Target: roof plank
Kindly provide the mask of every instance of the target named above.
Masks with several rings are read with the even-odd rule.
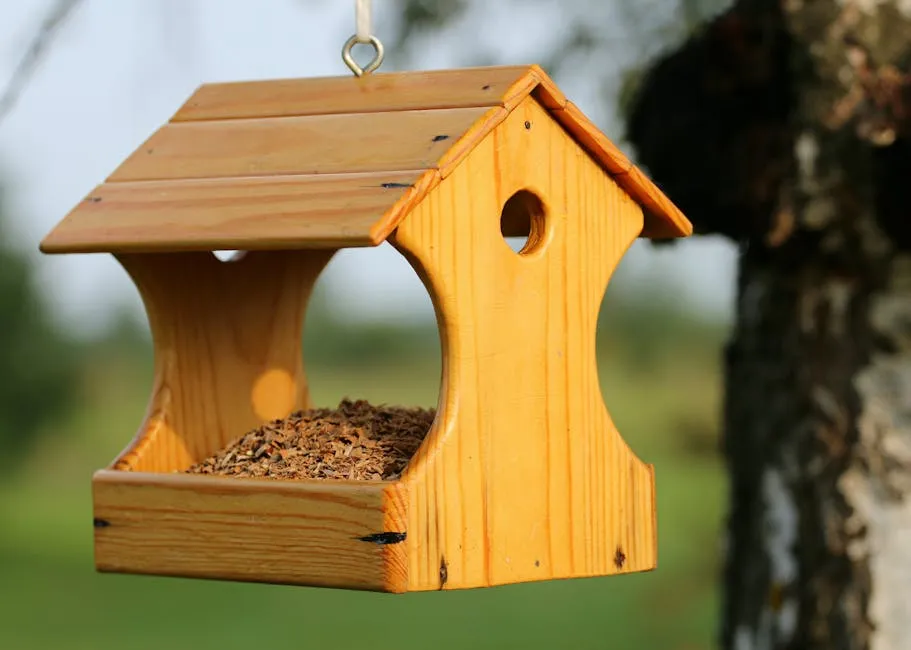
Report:
[[[181,123],[169,124],[161,128],[138,149],[108,178],[108,182],[291,174],[324,174],[391,171],[436,168],[441,157],[490,109],[481,107],[380,113],[367,116],[355,114]]]
[[[577,106],[571,102],[567,102],[562,109],[550,111],[553,116],[599,163],[629,195],[641,205],[645,213],[644,236],[657,239],[672,238],[692,235],[692,225],[679,209],[605,136]]]
[[[245,250],[308,247],[374,246],[382,242],[398,223],[402,215],[440,179],[436,170],[411,170],[391,173],[285,176],[107,183],[100,186],[82,202],[40,243],[44,253],[144,252],[190,250]]]
[[[207,84],[200,87],[172,118],[173,122],[349,113],[366,113],[426,109],[485,107],[501,105],[515,83],[527,77],[534,66],[522,65],[395,73],[376,73],[361,77],[345,76]]]
[[[531,96],[642,208],[645,215],[644,238],[667,238],[691,235],[693,227],[679,209],[567,98],[539,66],[531,65],[309,79],[218,84],[202,87],[175,117],[135,151],[86,202],[79,205],[50,233],[41,246],[45,252],[160,251],[168,250],[376,245],[389,236],[410,208],[459,165],[476,145],[491,134],[519,104]],[[383,178],[393,185],[379,189],[362,185]]]
[[[567,103],[567,98],[548,75],[539,65],[536,64],[531,66],[529,75],[535,79],[536,85],[534,88],[533,95],[544,107],[550,110],[555,110],[563,108]]]

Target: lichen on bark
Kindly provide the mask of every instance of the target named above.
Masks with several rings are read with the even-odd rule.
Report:
[[[742,0],[650,70],[632,107],[628,134],[642,166],[694,222],[697,233],[723,234],[739,246],[737,318],[725,356],[726,387],[722,446],[731,479],[720,645],[727,649],[888,650],[911,647],[911,601],[903,592],[911,580],[911,557],[898,540],[911,530],[911,286],[911,270],[903,255],[911,245],[911,1]]]

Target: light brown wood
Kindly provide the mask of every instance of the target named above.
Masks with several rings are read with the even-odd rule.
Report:
[[[596,162],[645,210],[642,236],[656,238],[689,236],[692,226],[675,205],[600,132],[537,65],[431,73],[399,73],[367,82],[350,77],[218,85],[201,89],[181,119],[163,127],[129,157],[98,189],[61,221],[41,244],[47,253],[198,250],[206,246],[266,249],[278,246],[367,246],[380,244],[404,216],[440,179],[446,178],[521,103],[531,96],[548,111],[541,119],[555,119]],[[375,195],[362,197],[364,204],[340,190],[331,201],[306,201],[307,208],[297,211],[297,179],[319,192],[306,175],[417,173],[427,169],[412,192],[390,193],[388,204]],[[451,108],[454,89],[478,86],[496,92],[495,100],[467,99]],[[377,214],[368,239],[364,205]],[[277,213],[267,218],[254,206],[259,199]],[[106,206],[104,192],[123,205]],[[320,105],[314,97],[325,90],[325,103]],[[287,222],[288,209],[296,215],[293,226]],[[365,112],[332,113],[359,107]],[[117,183],[130,183],[121,189],[111,187]],[[286,103],[286,114],[275,108]],[[227,115],[245,119],[215,119]],[[116,211],[117,221],[106,218]]]
[[[439,171],[441,179],[446,178],[461,162],[468,153],[472,150],[499,124],[509,115],[508,111],[501,107],[495,107],[488,110],[483,117],[476,122],[439,160]]]
[[[618,176],[628,174],[633,165],[631,161],[602,133],[597,129],[575,104],[568,102],[563,108],[552,112],[555,119],[577,140],[579,144],[593,156],[616,181]]]
[[[564,107],[568,101],[566,97],[549,76],[539,65],[532,65],[529,74],[536,82],[531,94],[537,100],[548,110],[556,110]]]
[[[203,84],[170,119],[174,122],[322,115],[348,113],[370,113],[399,111],[500,106],[510,110],[531,93],[548,109],[562,108],[566,103],[566,97],[540,66],[533,64],[386,73],[380,72],[358,78],[348,75],[340,76]]]
[[[488,111],[485,107],[376,113],[368,115],[348,114],[260,119],[173,123],[158,130],[108,178],[108,182],[292,174],[333,174],[359,172],[383,172],[437,168],[439,159]]]
[[[380,483],[294,482],[141,473],[101,470],[93,479],[96,568],[103,572],[146,574],[396,592],[405,590],[406,544],[378,544],[368,540],[374,534],[401,529],[406,522],[389,516],[405,511],[404,493],[393,485]]]
[[[209,253],[139,254],[118,256],[143,296],[155,346],[153,392],[145,420],[133,442],[104,470],[94,477],[95,556],[97,569],[106,571],[402,592],[408,583],[405,543],[377,544],[370,536],[404,531],[407,495],[397,484],[305,481],[285,482],[177,474],[252,428],[311,405],[301,354],[304,309],[315,280],[335,251],[254,251],[235,262],[221,262]]]
[[[642,206],[645,212],[644,228],[641,234],[645,237],[662,239],[689,236],[693,231],[692,225],[677,207],[636,167],[627,158],[574,104],[568,101],[562,109],[552,111],[551,115],[591,154],[614,179],[620,187]]]
[[[236,262],[222,262],[209,253],[125,254],[118,257],[140,292],[148,317],[155,349],[153,391],[146,418],[135,441],[115,460],[114,468],[145,472],[169,472],[205,458],[235,438],[266,421],[285,416],[310,404],[301,353],[304,310],[316,279],[335,251],[300,251],[252,252]]]
[[[328,77],[205,84],[173,115],[172,121],[192,121],[356,113],[369,113],[416,110],[503,106],[504,99],[511,97],[516,83],[530,78],[534,66],[520,65],[389,73],[379,72],[359,78],[349,75]]]
[[[641,229],[644,215],[636,203],[589,158],[534,100],[527,99],[400,224],[393,243],[414,263],[433,297],[442,328],[444,379],[438,421],[402,479],[408,490],[408,526],[409,590],[470,588],[525,581],[643,571],[656,567],[654,468],[640,461],[617,433],[601,398],[596,368],[595,329],[600,304],[610,276]],[[547,226],[537,250],[517,256],[500,236],[500,213],[508,198],[523,188],[533,190],[548,207]],[[445,564],[447,580],[441,585],[440,567]]]
[[[644,173],[637,167],[633,166],[627,176],[618,176],[616,180],[642,207],[652,218],[647,219],[641,236],[652,239],[671,239],[683,236],[690,236],[693,232],[693,226],[674,204],[648,180]],[[653,215],[662,215],[660,218]]]
[[[602,298],[613,271],[637,236],[684,236],[693,228],[678,209],[566,98],[540,68],[534,66],[487,71],[496,100],[489,104],[473,73],[360,81],[279,82],[204,89],[43,240],[44,252],[114,252],[140,291],[156,346],[152,396],[136,437],[95,481],[96,563],[101,570],[353,588],[397,592],[482,587],[528,581],[648,571],[657,563],[654,470],[632,453],[612,423],[598,387],[594,333]],[[387,238],[409,260],[430,292],[442,332],[443,378],[436,422],[400,481],[390,483],[252,481],[179,473],[251,429],[311,404],[300,350],[304,308],[319,274],[341,245],[375,245]],[[501,237],[501,226],[509,233],[530,231],[529,245],[517,255]],[[238,262],[220,263],[208,248],[250,250]],[[322,87],[325,104],[306,93]],[[464,90],[446,89],[444,77]]]
[[[40,245],[44,253],[143,252],[240,249],[247,250],[373,246],[382,243],[408,209],[440,178],[435,169],[400,172],[191,180],[106,183],[95,189]]]

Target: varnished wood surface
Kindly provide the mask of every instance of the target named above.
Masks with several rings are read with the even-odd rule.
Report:
[[[171,122],[200,121],[356,113],[360,114],[418,110],[433,110],[457,108],[500,107],[510,110],[531,93],[548,109],[557,109],[566,105],[566,97],[539,65],[497,66],[388,73],[380,72],[358,78],[343,76],[203,84],[172,117]]]
[[[362,114],[343,114],[278,118],[171,123],[161,128],[108,177],[108,182],[297,174],[331,174],[365,172],[384,172],[435,168],[443,155],[487,112],[487,107]]]
[[[601,397],[596,368],[595,331],[598,312],[610,275],[643,226],[642,209],[579,148],[537,102],[528,99],[404,220],[393,241],[418,268],[432,295],[441,322],[444,353],[443,394],[437,424],[402,479],[408,490],[409,590],[468,588],[544,579],[613,574],[653,569],[657,560],[653,467],[638,460],[616,431]],[[505,202],[518,190],[535,191],[548,208],[547,222],[537,248],[522,256],[509,249],[500,234],[500,213]],[[477,178],[494,179],[480,187]]]
[[[301,351],[304,311],[316,279],[335,251],[252,252],[237,262],[221,262],[209,253],[127,254],[118,257],[138,288],[147,313],[154,345],[154,369],[152,395],[146,417],[137,437],[115,461],[114,468],[148,472],[169,472],[201,460],[239,436],[269,420],[283,417],[310,404]]]
[[[100,571],[136,573],[401,592],[408,586],[405,543],[380,544],[370,536],[406,531],[407,493],[397,484],[374,482],[269,481],[182,474],[183,470],[254,427],[311,405],[301,354],[302,315],[316,278],[335,251],[254,251],[235,262],[221,262],[208,253],[138,254],[118,257],[139,289],[147,311],[155,348],[153,392],[145,419],[136,437],[110,466],[94,478],[95,558]]]
[[[612,143],[576,105],[567,101],[562,108],[551,112],[552,116],[595,158],[612,177],[614,181],[642,207],[645,215],[642,237],[664,239],[692,235],[693,226],[677,207]]]
[[[270,248],[279,241],[302,247],[376,245],[390,233],[411,206],[454,170],[521,103],[531,96],[547,110],[539,119],[555,119],[574,139],[644,210],[643,236],[657,238],[688,236],[693,227],[668,198],[565,96],[541,68],[535,65],[372,75],[362,79],[344,77],[204,85],[170,122],[157,131],[96,189],[96,194],[115,192],[123,212],[111,207],[92,204],[94,193],[78,205],[41,243],[47,253],[194,250],[206,243],[248,249]],[[366,240],[363,222],[351,229],[345,212],[359,213],[361,206],[342,190],[330,201],[296,201],[294,192],[278,198],[274,192],[293,189],[296,180],[273,177],[361,173],[422,172],[414,192],[388,196],[389,202],[371,207],[377,217]],[[262,227],[243,229],[238,220],[213,217],[232,198],[257,215],[249,204],[259,198],[278,199],[278,218],[246,220]],[[192,211],[181,210],[187,203],[167,203],[167,196],[186,196],[191,193]],[[161,216],[163,204],[177,209],[173,215]],[[107,187],[120,182],[133,184],[117,189]],[[163,219],[170,233],[159,234]]]
[[[293,482],[180,475],[136,473],[105,470],[96,473],[93,482],[96,568],[104,571],[398,592],[405,590],[405,543],[381,544],[369,540],[374,534],[403,529],[405,522],[390,515],[405,511],[402,492],[393,485],[381,483]]]
[[[205,84],[201,86],[173,116],[172,121],[191,121],[378,112],[499,106],[516,94],[516,84],[526,81],[533,66],[521,65],[389,73],[379,72],[358,78],[349,75],[341,76]],[[529,91],[519,85],[523,97]]]
[[[223,264],[201,253],[120,256],[146,301],[156,346],[155,390],[146,423],[136,441],[119,457],[96,499],[96,518],[112,517],[110,489],[121,496],[123,524],[101,528],[96,546],[102,569],[236,579],[405,591],[475,588],[528,581],[615,574],[654,569],[657,562],[654,471],[633,454],[613,425],[599,391],[594,345],[598,309],[611,274],[642,228],[642,209],[529,97],[400,223],[392,243],[412,262],[430,291],[442,328],[444,371],[438,421],[402,478],[365,517],[329,515],[318,527],[333,540],[349,538],[354,526],[404,534],[381,558],[372,551],[347,552],[343,544],[307,560],[300,555],[285,568],[267,563],[259,572],[244,567],[243,561],[282,555],[251,531],[237,532],[218,510],[234,497],[214,497],[226,480],[173,474],[162,487],[158,475],[186,467],[250,428],[308,403],[300,355],[300,317],[309,289],[331,252],[299,251],[251,253],[238,263]],[[521,189],[536,193],[547,209],[543,228],[537,228],[537,246],[521,256],[509,249],[500,233],[500,214],[508,198]],[[272,513],[286,511],[283,486],[236,482],[235,499],[255,499],[244,516],[262,516],[264,528],[281,537],[283,524],[273,524]],[[190,540],[179,552],[156,550],[177,528]],[[298,511],[303,530],[335,506]],[[210,540],[207,560],[201,560],[200,539]],[[345,482],[326,482],[327,489],[354,489]],[[243,557],[231,550],[240,543],[253,550]],[[493,179],[480,188],[476,178]]]
[[[96,557],[100,570],[400,591],[454,589],[651,570],[657,563],[654,471],[628,448],[610,420],[598,386],[594,337],[598,312],[610,276],[635,238],[689,235],[692,227],[667,198],[569,101],[538,67],[490,70],[490,89],[468,89],[482,77],[452,74],[453,89],[432,91],[413,73],[364,83],[322,80],[323,104],[307,95],[304,82],[270,82],[205,89],[74,210],[41,244],[45,252],[114,251],[138,288],[148,313],[155,349],[152,397],[136,437],[95,481]],[[387,237],[410,260],[428,288],[439,317],[444,359],[439,415],[431,432],[399,483],[367,484],[235,480],[177,473],[254,427],[311,404],[301,354],[302,315],[317,276],[341,245],[375,245]],[[521,255],[510,250],[500,233],[500,214],[507,200],[518,191],[534,192],[543,202],[547,218],[535,224],[533,245]],[[239,262],[219,263],[205,247],[250,250]],[[396,542],[383,545],[368,536],[390,534]],[[515,231],[522,220],[512,213],[507,230]]]
[[[438,172],[419,170],[385,173],[272,176],[247,178],[107,183],[96,188],[42,244],[43,252],[137,252],[240,249],[247,250],[372,246],[382,242],[426,187],[438,181]]]

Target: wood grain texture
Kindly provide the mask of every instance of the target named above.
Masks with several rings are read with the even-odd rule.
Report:
[[[358,78],[347,75],[340,76],[203,84],[170,119],[174,122],[322,115],[348,113],[366,113],[499,106],[510,110],[531,93],[548,109],[562,108],[567,99],[544,70],[536,64],[497,66],[371,74]]]
[[[424,109],[438,109],[500,106],[513,95],[516,83],[529,78],[535,66],[519,65],[387,73],[380,72],[358,78],[349,75],[328,77],[206,84],[200,87],[174,115],[172,121],[192,121],[356,113],[375,113]]]
[[[43,252],[134,252],[233,247],[257,250],[284,247],[370,246],[380,244],[404,216],[441,179],[446,178],[521,103],[532,97],[547,110],[539,119],[555,119],[575,140],[646,211],[642,236],[656,238],[689,236],[693,227],[670,200],[570,101],[538,65],[494,68],[384,75],[215,85],[201,89],[182,117],[157,131],[50,232],[41,245]],[[350,174],[416,174],[425,170],[413,189],[386,204],[382,195],[365,193],[356,185],[360,178],[343,179]],[[456,90],[476,87],[458,103]],[[307,177],[328,175],[325,195],[319,180]],[[370,211],[377,215],[374,224],[368,224]]]
[[[550,113],[577,141],[613,178],[621,188],[643,207],[645,215],[642,237],[663,239],[690,236],[693,231],[692,225],[679,209],[604,135],[578,107],[571,102],[566,102],[563,108]]]
[[[405,213],[440,178],[436,169],[400,172],[191,180],[106,183],[95,189],[40,245],[45,253],[146,252],[208,250],[253,250],[373,246],[383,242]]]
[[[601,301],[611,274],[642,228],[643,210],[529,97],[403,220],[391,241],[416,268],[431,294],[441,327],[444,369],[438,419],[399,483],[299,482],[255,481],[173,474],[259,424],[310,404],[300,359],[301,315],[313,283],[333,251],[251,252],[239,262],[224,264],[205,253],[119,255],[144,298],[156,346],[155,385],[149,413],[138,437],[95,482],[96,559],[101,570],[400,591],[474,588],[529,581],[647,571],[657,566],[654,469],[637,458],[618,434],[602,401],[596,368],[595,331]],[[546,220],[536,225],[536,245],[523,255],[512,252],[500,235],[500,214],[506,201],[519,189],[534,192],[546,206]],[[392,531],[406,535],[398,544],[370,546],[355,537]]]
[[[396,592],[406,589],[406,544],[379,544],[359,538],[402,529],[406,522],[392,515],[405,512],[404,492],[387,483],[295,482],[139,473],[105,470],[96,473],[93,482],[95,529],[95,564],[99,571],[219,579]]]
[[[370,539],[380,533],[407,533],[407,493],[399,484],[378,482],[278,481],[188,475],[180,472],[258,425],[311,405],[300,352],[304,310],[315,280],[335,251],[252,251],[236,262],[222,263],[209,253],[127,254],[118,257],[139,289],[148,313],[155,349],[153,393],[144,423],[134,441],[94,479],[95,565],[102,571],[249,581],[400,592],[407,588],[407,546],[402,542],[382,544]]]
[[[239,261],[224,263],[208,253],[125,254],[118,257],[140,292],[148,317],[154,345],[153,391],[147,414],[137,437],[113,463],[116,469],[146,472],[169,472],[205,458],[236,437],[261,424],[310,405],[301,352],[304,310],[316,279],[335,251],[296,251],[251,252]]]
[[[467,131],[453,145],[439,160],[439,172],[441,180],[446,178],[477,145],[499,124],[509,115],[509,111],[501,107],[495,107],[490,109]]]
[[[403,75],[393,80],[323,80],[324,105],[292,81],[203,89],[42,242],[44,252],[113,251],[137,286],[148,314],[155,350],[153,388],[148,410],[134,441],[95,479],[96,557],[100,570],[400,591],[453,589],[651,570],[657,563],[654,472],[625,445],[603,403],[597,376],[595,334],[600,303],[616,266],[637,236],[683,236],[693,231],[685,217],[558,89],[537,66],[488,71],[491,89],[474,89],[479,77],[448,75],[464,96],[440,82]],[[387,237],[415,268],[430,292],[440,325],[444,362],[438,417],[429,435],[398,483],[238,480],[176,473],[262,423],[311,405],[301,352],[302,317],[315,281],[340,245],[375,245]],[[500,215],[506,201],[521,189],[536,194],[547,208],[545,221],[533,221],[533,242],[523,254],[514,253],[500,235]],[[221,263],[204,249],[250,250],[239,262]],[[357,538],[392,531],[406,536],[396,544],[365,542]],[[520,219],[523,202],[514,204],[509,228],[517,229]]]
[[[549,116],[543,107],[529,97],[400,224],[393,242],[414,265],[431,293],[440,323],[444,356],[444,380],[437,422],[402,479],[408,490],[408,528],[409,590],[470,588],[534,580],[601,575],[649,570],[657,566],[654,469],[640,461],[617,433],[601,398],[596,367],[595,332],[600,304],[613,270],[643,227],[643,212]],[[547,205],[547,224],[536,248],[523,256],[512,252],[500,235],[499,219],[504,203],[523,188],[535,192]]]
[[[420,110],[364,114],[346,114],[256,119],[171,123],[161,128],[108,177],[108,182],[294,174],[327,174],[413,170],[436,168],[440,159],[489,109],[484,107],[431,110]]]
[[[556,110],[564,107],[568,100],[561,90],[557,86],[547,73],[538,65],[535,64],[531,66],[528,74],[535,82],[532,93],[532,96],[548,110]]]

